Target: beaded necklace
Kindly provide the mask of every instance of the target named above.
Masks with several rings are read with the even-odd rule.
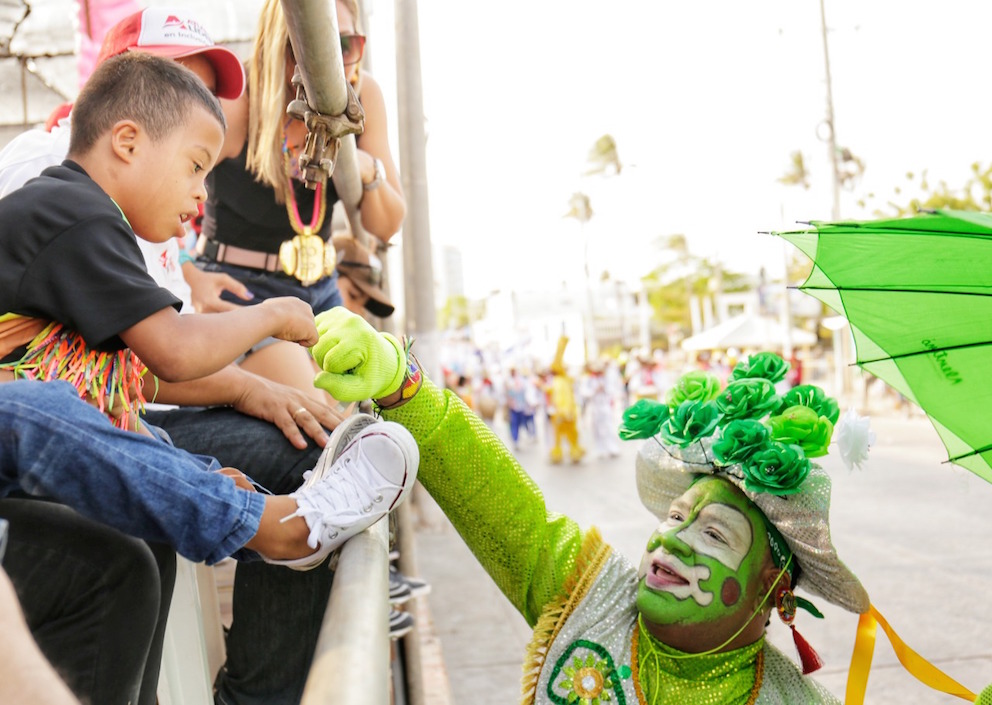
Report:
[[[302,236],[315,235],[322,227],[326,212],[326,196],[323,183],[318,182],[314,195],[314,207],[309,225],[304,224],[300,214],[295,194],[291,152],[289,145],[289,138],[284,129],[283,154],[287,178],[286,207],[291,227],[296,234]],[[288,121],[284,127],[288,128]]]

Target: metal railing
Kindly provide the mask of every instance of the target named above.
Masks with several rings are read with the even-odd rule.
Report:
[[[341,549],[329,600],[302,700],[302,705],[319,705],[329,703],[347,703],[351,705],[384,705],[389,703],[389,647],[387,598],[388,592],[388,522],[381,521],[348,541]]]
[[[382,520],[347,542],[340,550],[332,588],[301,704],[343,703],[351,705],[387,705],[390,701],[390,650],[388,620],[388,522]],[[324,0],[281,0],[305,95],[306,106],[295,106],[306,111],[308,130],[306,160],[310,167],[308,177],[319,180],[332,177],[356,240],[367,245],[368,237],[361,225],[359,207],[363,193],[357,160],[354,134],[339,134],[349,129],[346,122],[354,119],[354,104],[344,75],[334,5]]]

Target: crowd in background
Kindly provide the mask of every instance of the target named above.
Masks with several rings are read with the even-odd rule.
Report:
[[[505,354],[477,347],[464,339],[446,345],[441,354],[445,386],[451,389],[517,452],[538,444],[548,449],[553,443],[550,419],[554,407],[550,400],[552,373],[550,361],[513,352]],[[687,362],[661,350],[631,349],[613,357],[604,355],[587,363],[568,365],[580,414],[580,432],[594,460],[614,457],[620,453],[616,433],[623,410],[640,399],[662,400],[663,394],[686,368]],[[733,349],[727,351],[705,351],[692,360],[693,367],[707,370],[717,375],[724,384],[742,354]],[[782,387],[790,388],[809,381],[803,357],[795,352],[789,359],[791,367]]]

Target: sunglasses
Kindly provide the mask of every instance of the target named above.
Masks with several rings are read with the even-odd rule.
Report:
[[[343,66],[350,66],[360,61],[362,57],[366,40],[365,35],[355,34],[340,34],[340,40]]]
[[[366,278],[369,284],[377,287],[381,285],[382,279],[382,270],[380,267],[353,261],[342,260],[338,262],[338,266],[357,268],[368,271]]]

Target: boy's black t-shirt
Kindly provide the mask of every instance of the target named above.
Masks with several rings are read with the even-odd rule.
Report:
[[[118,334],[169,305],[179,310],[181,302],[167,290],[159,286],[148,273],[133,232],[114,201],[75,163],[67,159],[62,165],[51,167],[16,191],[0,200],[0,315],[11,313],[56,321],[81,334],[89,349],[112,351],[126,347]]]

